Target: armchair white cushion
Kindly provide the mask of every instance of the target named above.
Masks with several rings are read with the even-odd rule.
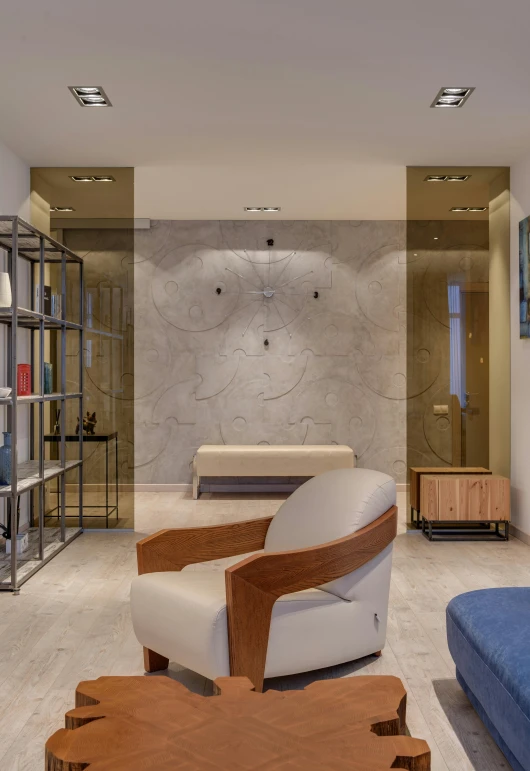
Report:
[[[368,562],[352,572],[317,588],[311,588],[281,596],[273,605],[266,658],[265,677],[284,675],[330,666],[379,652],[385,644],[392,552],[392,542]],[[227,623],[227,602],[224,568],[242,562],[244,554],[223,562],[189,566],[178,572],[149,572],[134,579],[131,594],[132,619],[137,638],[145,648],[212,679],[230,674],[229,637]],[[308,481],[294,492],[281,507],[268,528],[261,553],[289,552],[328,543],[351,535],[379,519],[396,504],[395,480],[379,472],[363,469],[341,469],[325,473]]]

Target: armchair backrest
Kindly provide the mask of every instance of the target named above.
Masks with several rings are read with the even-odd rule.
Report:
[[[329,471],[313,478],[297,489],[282,505],[269,526],[264,547],[265,552],[294,550],[326,543],[354,533],[377,519],[396,503],[396,487],[394,479],[383,473],[369,469],[356,468]],[[347,600],[354,578],[354,573],[320,587]]]

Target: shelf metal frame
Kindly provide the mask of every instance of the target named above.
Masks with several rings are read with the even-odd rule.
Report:
[[[11,485],[0,486],[0,498],[6,498],[11,520],[12,547],[10,565],[10,581],[0,581],[0,591],[10,591],[18,595],[22,584],[83,531],[83,434],[81,430],[78,445],[78,459],[66,461],[66,401],[78,399],[80,426],[83,420],[84,332],[84,291],[83,260],[69,249],[16,216],[0,216],[0,249],[6,250],[12,295],[12,307],[0,309],[0,324],[8,325],[7,344],[7,384],[12,390],[10,397],[0,399],[0,404],[7,407],[7,427],[11,434],[12,449],[11,466]],[[34,498],[29,502],[32,513],[38,507],[38,565],[22,577],[18,576],[18,557],[16,545],[16,536],[19,527],[17,502],[20,495],[27,492],[32,496],[38,491],[37,507]],[[31,353],[32,379],[35,373],[35,345],[34,334],[38,334],[39,370],[39,393],[28,396],[17,396],[17,368],[18,364],[17,339],[19,329],[30,329],[32,334]],[[60,537],[55,550],[44,557],[45,484],[53,478],[57,478],[61,492]],[[58,393],[44,394],[45,330],[60,330],[61,389]],[[33,460],[35,441],[35,421],[33,415],[30,421],[30,461],[17,465],[18,427],[18,407],[23,404],[38,405],[38,460]],[[21,258],[37,265],[40,303],[39,311],[18,307],[18,276]],[[44,424],[44,404],[53,401],[60,402],[60,426],[59,457],[58,461],[45,461]],[[60,263],[61,318],[57,318],[43,314],[45,270],[46,263]],[[79,527],[68,534],[66,526],[66,472],[78,467],[79,511]],[[79,392],[67,393],[66,367],[67,331],[77,331],[79,338]],[[67,263],[79,264],[79,323],[67,321]],[[34,272],[32,267],[31,292],[34,303]]]

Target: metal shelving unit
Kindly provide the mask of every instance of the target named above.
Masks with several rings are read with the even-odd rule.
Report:
[[[7,266],[12,290],[12,306],[0,309],[0,325],[7,326],[7,344],[2,352],[6,365],[6,385],[12,388],[11,396],[0,399],[0,405],[7,409],[7,429],[12,434],[11,485],[0,485],[0,498],[7,499],[6,511],[10,519],[13,549],[8,564],[0,548],[0,590],[18,593],[22,584],[82,532],[83,496],[83,430],[76,445],[79,449],[77,460],[66,460],[66,405],[69,400],[78,400],[80,426],[83,421],[83,359],[84,343],[83,320],[83,260],[62,245],[15,216],[0,216],[0,248],[7,253]],[[60,332],[60,390],[51,394],[44,394],[45,332],[53,329]],[[30,331],[32,395],[17,396],[17,369],[19,361],[17,338],[21,329]],[[60,432],[58,460],[45,460],[44,436],[45,408],[46,402],[56,402],[60,408]],[[49,262],[60,265],[60,286],[61,308],[60,318],[39,311],[44,310],[45,267]],[[19,532],[18,501],[27,492],[30,496],[31,523],[38,519],[38,527],[30,527],[30,547],[22,555],[18,555],[14,536]],[[75,393],[67,393],[67,354],[66,337],[69,330],[79,334],[79,360],[78,387]],[[57,478],[61,494],[59,528],[45,528],[45,484]],[[78,468],[78,527],[66,527],[66,473]],[[18,408],[24,404],[30,405],[29,459],[17,464],[17,449],[21,443],[18,431]],[[67,319],[67,265],[78,264],[79,297],[76,322]],[[19,306],[19,276],[23,261],[30,262],[28,294],[34,304],[35,289],[38,284],[41,307],[36,310]],[[35,394],[35,364],[38,350],[38,390]],[[34,419],[33,409],[38,409],[38,421]]]

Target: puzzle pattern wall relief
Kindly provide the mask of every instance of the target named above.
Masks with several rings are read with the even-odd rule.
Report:
[[[190,482],[192,453],[203,443],[252,444],[298,444],[345,443],[355,450],[359,465],[379,469],[404,482],[406,470],[406,307],[405,223],[396,221],[331,222],[153,221],[150,229],[135,231],[135,483],[173,483]]]

